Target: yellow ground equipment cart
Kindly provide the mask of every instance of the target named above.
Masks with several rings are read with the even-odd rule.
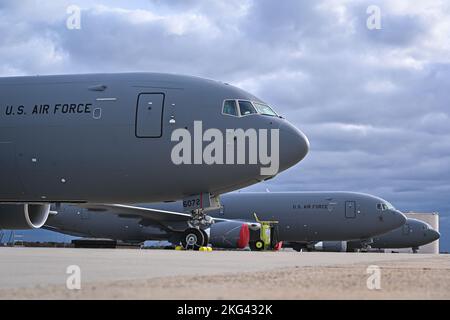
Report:
[[[252,251],[275,250],[279,250],[282,244],[279,240],[278,231],[278,221],[261,221],[254,212],[255,221],[259,223],[260,228],[256,229],[250,229],[250,239],[249,246]]]

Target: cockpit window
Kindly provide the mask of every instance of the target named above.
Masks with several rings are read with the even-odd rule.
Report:
[[[258,114],[279,117],[277,113],[269,106],[263,103],[246,100],[229,99],[224,101],[222,113],[226,115],[236,116],[237,117],[244,116],[252,114]]]
[[[246,101],[240,100],[239,103],[240,112],[242,116],[253,114],[256,114],[257,112],[250,101]]]
[[[388,202],[384,203],[378,203],[377,205],[377,209],[380,210],[384,211],[389,210],[395,210],[394,206]]]
[[[395,208],[391,203],[387,202],[386,203],[387,209],[394,210],[395,210]]]
[[[278,116],[274,110],[269,106],[265,104],[257,102],[253,102],[253,104],[259,113],[263,115]]]
[[[239,116],[237,107],[236,102],[235,100],[227,100],[224,102],[223,109],[223,114],[225,114],[233,116]]]

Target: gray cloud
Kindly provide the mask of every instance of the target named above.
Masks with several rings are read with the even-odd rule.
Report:
[[[312,149],[307,159],[298,166],[271,181],[249,188],[255,190],[350,190],[373,193],[386,198],[402,210],[441,211],[442,230],[450,227],[448,196],[450,192],[450,107],[450,38],[450,4],[436,0],[417,3],[402,1],[315,1],[282,0],[184,1],[138,0],[130,2],[98,0],[58,1],[8,0],[0,2],[0,75],[136,71],[155,71],[192,74],[230,82],[250,91],[275,106],[278,111],[306,132],[311,141]],[[65,28],[66,9],[69,4],[78,4],[82,9],[82,30],[75,31]],[[379,4],[382,14],[382,30],[366,29],[367,5]],[[450,238],[444,230],[442,243],[445,250],[450,250]]]

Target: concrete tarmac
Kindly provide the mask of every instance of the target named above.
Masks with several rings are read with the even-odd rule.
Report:
[[[22,248],[0,248],[0,299],[7,299],[155,299],[335,299],[358,298],[405,299],[427,298],[450,299],[450,255],[356,253],[298,253],[293,251],[271,252],[246,252],[230,251],[194,252],[163,250],[106,249]],[[71,265],[79,266],[81,273],[81,290],[69,290],[65,284],[68,278],[67,269]],[[381,289],[371,290],[367,287],[367,268],[372,264],[380,267]]]

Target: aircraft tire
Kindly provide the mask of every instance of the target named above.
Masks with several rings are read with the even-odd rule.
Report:
[[[203,247],[207,247],[209,243],[209,237],[206,231],[202,229],[199,230],[202,232],[204,239],[202,247],[203,245]]]
[[[189,228],[184,231],[182,239],[182,246],[187,250],[192,250],[197,251],[203,246],[204,240],[205,242],[204,236],[201,230],[194,228]]]

